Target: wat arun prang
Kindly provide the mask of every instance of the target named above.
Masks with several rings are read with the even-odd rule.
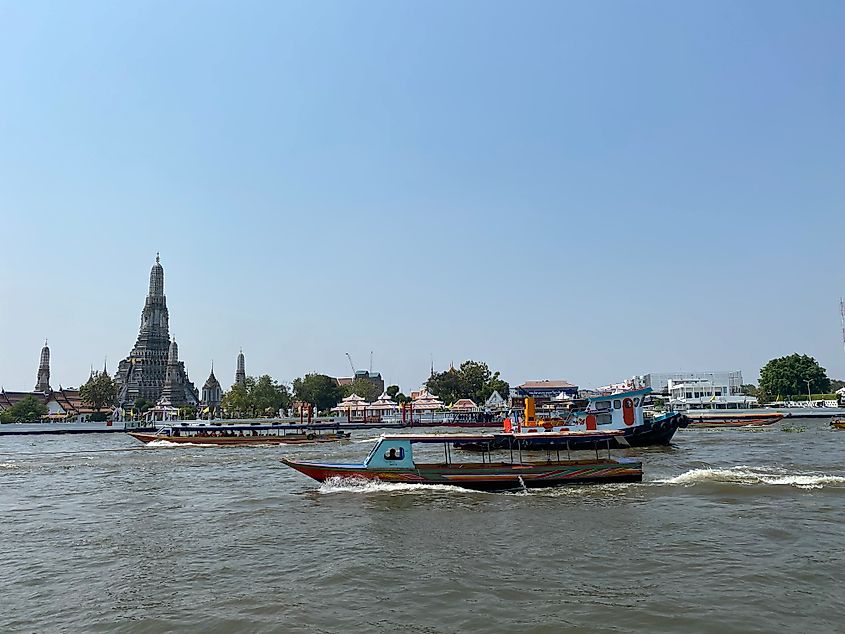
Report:
[[[157,253],[155,265],[151,268],[149,290],[141,316],[140,331],[135,345],[127,358],[120,362],[116,378],[119,386],[119,402],[122,407],[132,406],[139,398],[149,402],[176,407],[200,404],[197,390],[189,379],[183,363],[178,360],[178,347],[175,341],[171,342],[169,331],[169,318],[164,291],[164,272]]]

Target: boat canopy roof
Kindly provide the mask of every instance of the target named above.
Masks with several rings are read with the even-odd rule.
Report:
[[[275,422],[271,424],[227,424],[171,422],[173,423],[158,424],[157,429],[161,430],[168,429],[177,429],[181,431],[244,431],[253,430],[257,431],[278,430],[299,430],[303,431],[308,430],[312,431],[323,430],[335,430],[340,428],[339,423],[319,424],[292,424]]]
[[[454,434],[392,434],[382,435],[378,440],[401,440],[408,441],[412,443],[448,443],[457,441],[460,442],[481,442],[494,440],[494,434],[465,434],[458,433]]]
[[[591,396],[587,399],[591,402],[605,401],[630,397],[649,395],[653,390],[649,387],[639,389],[596,396]]]

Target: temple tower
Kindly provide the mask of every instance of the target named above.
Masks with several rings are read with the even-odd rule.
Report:
[[[197,404],[196,391],[188,379],[183,363],[178,361],[178,345],[171,346],[169,331],[169,317],[164,290],[164,271],[157,253],[155,262],[150,272],[148,294],[141,314],[139,334],[135,345],[127,357],[119,363],[116,379],[120,385],[119,402],[124,406],[133,404],[139,398],[155,404],[161,396],[166,382],[170,376],[170,394],[175,397],[174,405],[188,403]],[[173,364],[168,362],[172,352]]]
[[[183,363],[178,360],[178,345],[175,338],[169,344],[165,378],[158,403],[178,407],[186,405],[197,405],[198,401],[195,388],[188,378]]]
[[[212,363],[211,371],[209,376],[202,388],[202,393],[201,406],[205,414],[212,418],[219,414],[223,393],[222,388],[219,382],[215,377]]]
[[[41,352],[39,366],[37,376],[37,381],[34,392],[49,393],[51,390],[49,382],[50,378],[50,351],[46,340]]]
[[[235,384],[240,385],[244,385],[246,377],[245,370],[245,360],[242,348],[237,358],[237,367],[235,377]]]

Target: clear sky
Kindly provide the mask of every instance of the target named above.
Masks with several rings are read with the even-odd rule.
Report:
[[[752,382],[767,359],[796,351],[816,356],[833,377],[845,377],[838,304],[845,285],[845,2],[795,1],[374,2],[50,2],[0,0],[0,382],[7,389],[32,389],[43,339],[52,349],[52,385],[77,385],[107,357],[111,370],[135,343],[151,264],[161,251],[171,323],[192,380],[202,385],[213,358],[217,375],[228,388],[241,345],[249,374],[268,373],[285,382],[308,371],[348,375],[347,351],[361,368],[374,350],[374,367],[408,392],[426,378],[432,356],[437,369],[470,358],[486,361],[510,382],[561,377],[588,387],[651,371],[741,369]]]

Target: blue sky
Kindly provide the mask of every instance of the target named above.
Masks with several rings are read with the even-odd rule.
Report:
[[[202,384],[212,362],[227,387],[242,345],[250,374],[269,373],[285,382],[308,371],[347,374],[346,351],[362,367],[370,363],[407,392],[426,378],[432,355],[438,369],[469,358],[486,361],[514,384],[526,379],[565,378],[588,387],[651,371],[738,368],[752,381],[767,359],[796,351],[816,356],[833,377],[845,377],[837,301],[845,292],[845,4],[838,2],[207,2],[0,2],[0,284],[0,383],[8,389],[32,389],[41,343],[48,337],[53,355],[52,385],[78,385],[107,356],[111,367],[133,347],[154,253],[161,251],[173,331],[193,381]]]

